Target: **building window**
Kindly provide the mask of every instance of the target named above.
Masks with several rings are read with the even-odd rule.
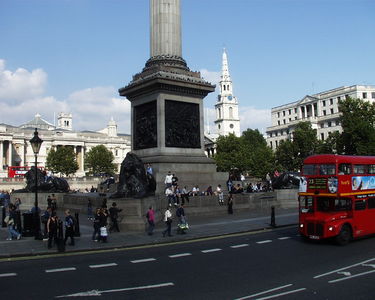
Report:
[[[283,111],[283,116],[285,116],[285,111]]]
[[[297,116],[296,115],[295,120],[297,120]]]
[[[331,97],[330,101],[330,105],[333,105],[333,99]]]
[[[234,125],[232,124],[230,124],[230,128],[233,129],[234,127]]]
[[[293,121],[291,120],[293,119],[289,118],[289,122]]]
[[[330,110],[331,115],[332,114],[334,114],[334,109],[332,107]]]
[[[341,100],[341,96],[338,96],[337,99],[339,102]]]
[[[324,101],[326,100],[322,101],[322,105],[325,106],[326,106],[326,101]]]
[[[366,99],[367,98],[367,94],[368,93],[364,92],[362,94],[363,99]]]
[[[270,141],[270,146],[272,150],[273,148],[272,141]]]
[[[321,133],[321,140],[325,141],[324,140],[324,133]]]
[[[233,118],[233,108],[231,107],[229,107],[229,118]]]
[[[275,145],[277,149],[278,146],[278,141],[275,141]]]
[[[289,109],[289,115],[291,115],[291,109]]]
[[[226,89],[226,86],[224,84],[223,88],[225,92]]]
[[[297,108],[294,108],[294,113],[297,113]]]
[[[280,112],[278,112],[277,115],[278,119],[280,116]]]
[[[331,127],[332,125],[331,121],[328,122],[328,127]]]
[[[326,110],[324,110],[322,111],[324,116],[326,116]]]
[[[284,118],[283,123],[284,124],[286,124],[286,120]]]
[[[345,96],[345,99],[349,99],[349,95],[347,93]]]
[[[280,125],[280,119],[278,122],[278,125]]]
[[[372,95],[372,99],[375,99],[375,92],[372,92],[371,95]]]
[[[115,152],[115,156],[118,156],[118,150],[116,148]]]
[[[324,123],[322,123],[320,124],[321,128],[324,128]]]

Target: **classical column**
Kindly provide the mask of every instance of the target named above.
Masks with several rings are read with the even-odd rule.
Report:
[[[151,0],[150,21],[151,30],[150,31],[150,57],[166,55],[182,57],[181,36],[180,9],[180,0]]]
[[[12,146],[12,141],[9,141],[8,146],[8,160],[7,162],[8,166],[12,166],[12,149],[13,151]]]
[[[4,161],[3,160],[3,141],[0,141],[0,170],[3,170]]]
[[[312,114],[311,117],[313,117],[314,119],[315,115],[314,103],[312,103],[311,106],[312,110]]]

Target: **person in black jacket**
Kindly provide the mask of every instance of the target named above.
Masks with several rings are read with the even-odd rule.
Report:
[[[70,245],[74,246],[75,245],[74,236],[74,221],[73,217],[72,217],[69,209],[68,208],[65,212],[65,236],[64,243],[65,245],[67,240],[70,236]]]
[[[116,202],[114,202],[113,201],[112,206],[109,210],[110,217],[111,221],[111,225],[109,229],[110,233],[111,232],[114,230],[116,230],[118,232],[120,232],[118,224],[118,213],[122,211],[122,209],[119,209],[117,206]]]
[[[55,212],[53,212],[49,217],[47,223],[46,228],[47,226],[48,242],[48,249],[51,249],[52,247],[52,240],[55,244],[57,241],[57,235],[58,221],[58,217],[57,217]]]

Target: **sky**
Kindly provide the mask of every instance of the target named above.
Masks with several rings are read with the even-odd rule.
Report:
[[[299,100],[305,96],[343,86],[359,85],[375,85],[375,0],[181,0],[182,36],[182,54],[191,71],[199,71],[206,80],[217,85],[220,79],[223,47],[227,50],[230,74],[233,82],[233,92],[239,103],[241,132],[247,129],[258,129],[262,134],[271,123],[271,108]],[[58,123],[53,119],[60,112],[73,113],[73,130],[102,130],[112,118],[118,123],[118,133],[130,133],[130,102],[118,94],[118,89],[127,85],[135,74],[141,71],[150,56],[149,41],[149,0],[0,0],[0,123],[18,126],[31,120],[38,112],[48,123]],[[215,133],[213,123],[215,116],[214,107],[218,93],[218,88],[204,99],[205,124],[210,124],[210,132]]]

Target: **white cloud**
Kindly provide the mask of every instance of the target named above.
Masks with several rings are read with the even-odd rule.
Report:
[[[2,103],[6,102],[10,103],[15,102],[19,103],[28,99],[42,96],[44,92],[47,81],[47,74],[41,69],[36,69],[30,72],[23,68],[19,68],[15,71],[5,70],[5,60],[0,59],[0,100]]]
[[[220,80],[221,73],[220,72],[210,71],[206,69],[201,69],[200,72],[202,77],[207,81],[213,84],[218,85],[218,84]]]
[[[66,99],[59,100],[51,96],[44,95],[45,87],[47,83],[47,74],[41,69],[37,69],[30,71],[23,68],[19,68],[14,72],[5,69],[5,61],[0,59],[0,123],[5,123],[10,125],[19,126],[33,119],[36,113],[41,114],[42,118],[53,124],[54,122],[54,116],[61,112],[72,113],[73,117],[73,130],[91,130],[95,131],[105,128],[112,116],[117,123],[119,133],[130,133],[130,102],[124,98],[118,97],[117,89],[113,87],[94,87],[72,92]]]

